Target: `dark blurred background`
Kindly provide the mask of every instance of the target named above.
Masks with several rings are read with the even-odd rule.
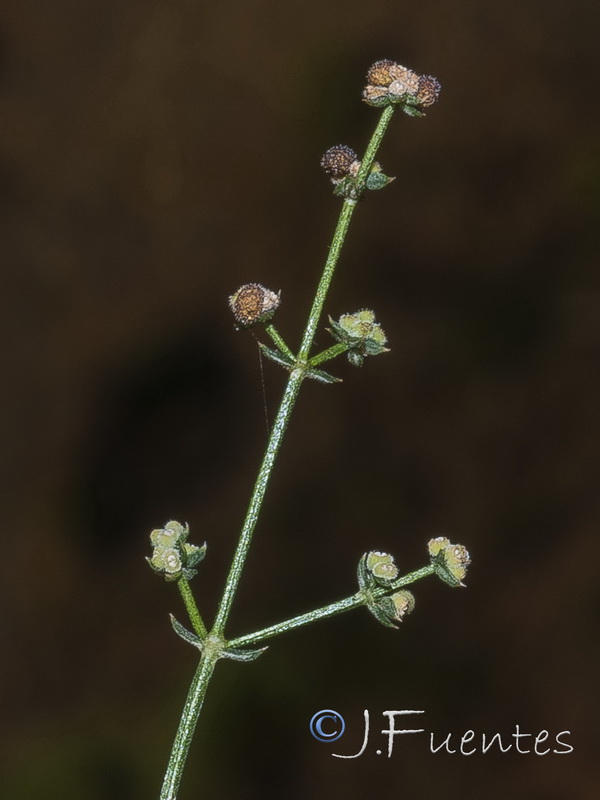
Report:
[[[2,796],[14,800],[143,800],[156,797],[196,656],[169,628],[168,611],[186,620],[177,591],[147,569],[148,531],[173,518],[190,522],[193,542],[209,544],[195,587],[208,620],[214,614],[267,435],[255,338],[234,329],[226,298],[243,282],[258,281],[283,294],[276,325],[293,346],[298,342],[340,206],[318,165],[323,150],[342,141],[362,152],[379,114],[359,101],[366,69],[375,60],[388,57],[442,82],[441,99],[423,120],[397,114],[380,152],[383,167],[398,180],[358,208],[325,310],[333,315],[373,307],[393,350],[355,370],[342,360],[332,366],[343,385],[304,384],[229,622],[235,636],[353,593],[357,560],[366,549],[390,550],[405,571],[424,565],[426,540],[442,533],[468,546],[473,559],[466,590],[453,590],[431,578],[416,587],[417,609],[396,633],[359,611],[282,636],[250,666],[221,661],[210,690],[179,799],[380,797],[557,800],[597,797],[598,557],[600,446],[600,289],[597,242],[600,183],[598,132],[598,4],[577,0],[323,2],[79,0],[4,0],[0,29],[2,273]],[[571,731],[571,755],[432,755],[424,735],[399,738],[392,758],[378,757],[385,709],[425,709],[407,725],[458,738],[466,731],[503,734]],[[345,716],[349,732],[335,745],[320,744],[308,734],[308,719],[321,708],[333,708]],[[266,362],[263,387],[272,420],[284,385],[284,371]],[[372,743],[355,761],[331,758],[359,750],[364,708],[371,710]],[[332,341],[321,325],[318,346]]]

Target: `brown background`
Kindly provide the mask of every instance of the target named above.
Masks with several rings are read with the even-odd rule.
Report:
[[[597,788],[598,536],[600,291],[596,239],[600,178],[598,139],[598,6],[585,0],[480,2],[266,2],[4,0],[0,35],[2,259],[2,795],[13,800],[133,800],[155,797],[195,660],[193,652],[171,633],[166,612],[184,617],[176,591],[145,566],[149,530],[171,518],[189,521],[196,542],[208,541],[208,557],[194,583],[207,618],[214,613],[266,435],[259,363],[253,336],[234,331],[225,299],[240,283],[256,280],[283,293],[277,324],[291,344],[297,343],[339,207],[317,165],[324,149],[341,141],[362,150],[379,114],[359,101],[368,64],[385,56],[441,79],[441,102],[421,121],[398,114],[379,154],[385,168],[399,179],[359,207],[326,308],[331,315],[373,306],[393,349],[356,370],[340,360],[341,386],[304,386],[232,613],[230,634],[241,634],[354,592],[356,561],[367,548],[389,549],[407,571],[425,563],[425,541],[442,532],[467,545],[474,556],[467,590],[452,590],[431,579],[416,587],[417,610],[395,634],[360,611],[283,636],[254,665],[221,664],[212,684],[180,798],[424,798],[589,800]],[[526,732],[571,730],[571,755],[431,755],[424,735],[402,738],[391,760],[375,755],[383,709],[424,709],[423,727],[440,735]],[[322,707],[344,714],[349,733],[334,746],[317,743],[308,733],[308,720]],[[330,757],[358,750],[364,708],[371,710],[373,735],[368,754],[351,762]],[[264,365],[266,400],[273,417],[285,375],[269,362]]]

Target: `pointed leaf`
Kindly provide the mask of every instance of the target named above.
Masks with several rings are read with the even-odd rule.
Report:
[[[336,377],[322,370],[319,370],[314,368],[310,368],[306,373],[306,377],[316,380],[320,382],[329,384],[342,382],[342,379]]]
[[[174,630],[183,640],[200,650],[203,650],[203,643],[197,635],[188,630],[175,619],[174,615],[170,614],[171,623]]]
[[[259,345],[263,354],[271,360],[286,368],[293,368],[294,364],[294,361],[280,351],[270,348],[259,341]]]
[[[391,600],[387,597],[367,606],[369,610],[377,620],[386,627],[397,628],[397,626],[394,621],[395,615],[395,609]],[[389,601],[387,603],[383,601]]]
[[[431,562],[434,567],[436,575],[444,582],[453,587],[464,587],[465,585],[461,580],[454,575],[448,566],[443,552],[441,552],[431,558]]]
[[[221,657],[231,659],[237,661],[242,661],[246,662],[255,660],[265,651],[268,649],[268,645],[262,648],[245,650],[240,648],[232,648],[226,649],[222,652]]]
[[[206,542],[201,546],[192,545],[186,543],[184,546],[184,552],[186,557],[185,562],[187,568],[192,569],[200,563],[205,558],[207,547]]]
[[[359,561],[357,569],[357,574],[359,586],[361,590],[373,588],[375,584],[373,577],[367,568],[366,563],[368,553],[364,553]]]

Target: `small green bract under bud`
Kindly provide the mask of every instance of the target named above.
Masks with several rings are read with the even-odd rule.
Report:
[[[258,323],[263,323],[268,321],[272,318],[280,303],[280,292],[276,293],[255,282],[241,286],[229,299],[229,304],[239,327],[246,328]]]

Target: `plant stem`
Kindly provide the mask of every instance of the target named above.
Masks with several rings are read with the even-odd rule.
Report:
[[[328,255],[309,315],[298,356],[294,360],[297,366],[291,371],[251,496],[246,515],[213,627],[207,641],[214,636],[217,641],[223,642],[223,633],[237,589],[274,464],[303,380],[308,370],[308,358],[323,307],[356,204],[356,200],[346,199],[343,203]],[[209,681],[218,657],[215,651],[205,650],[187,697],[177,734],[173,746],[161,794],[161,800],[175,800],[191,741]],[[363,181],[369,172],[378,148],[393,113],[393,106],[388,106],[382,113],[364,156],[358,178]],[[290,351],[272,326],[267,332],[279,347],[282,343]],[[349,607],[353,607],[354,598],[349,598]]]
[[[224,628],[239,582],[244,564],[258,518],[262,503],[278,452],[294,406],[305,372],[300,369],[294,369],[290,374],[278,412],[276,416],[266,450],[251,497],[249,507],[244,522],[213,628],[214,633],[222,635]]]
[[[325,265],[310,312],[298,357],[299,366],[291,372],[251,497],[249,505],[213,629],[216,634],[222,635],[238,585],[269,480],[280,445],[291,415],[305,372],[301,365],[306,364],[325,301],[356,204],[354,200],[346,199],[343,204]],[[359,180],[368,174],[394,110],[393,106],[388,106],[383,111],[368,146],[359,171]]]
[[[195,601],[188,582],[185,578],[181,577],[177,582],[177,585],[185,605],[189,617],[195,632],[202,639],[206,638],[208,632],[200,614]]]
[[[265,331],[270,337],[279,350],[287,356],[294,362],[295,357],[291,350],[287,345],[273,324],[269,323],[264,326]]]
[[[395,106],[391,105],[386,107],[382,113],[375,130],[370,140],[361,163],[357,178],[360,181],[364,181],[370,172],[372,166],[379,147],[394,112]]]
[[[349,345],[339,342],[338,343],[312,357],[309,361],[309,365],[312,367],[331,359],[345,352],[349,349]]]
[[[201,659],[191,684],[181,716],[178,728],[165,774],[160,796],[160,800],[176,800],[177,794],[188,753],[207,689],[217,658],[211,654],[205,654]]]
[[[356,206],[356,200],[346,199],[343,205],[323,272],[313,303],[299,353],[299,360],[306,360],[313,342],[316,330],[331,281],[348,229],[352,215]],[[369,143],[361,164],[357,178],[359,182],[365,180],[371,168],[377,151],[394,111],[394,106],[390,105],[384,109]]]
[[[266,639],[302,626],[317,620],[336,615],[340,613],[354,609],[366,604],[366,599],[363,593],[359,591],[354,595],[326,606],[244,636],[238,637],[229,641],[228,645],[232,647],[242,647],[248,645],[253,645]],[[398,589],[430,575],[435,571],[431,564],[396,580],[391,586],[373,591],[372,595],[377,598],[389,594]]]

